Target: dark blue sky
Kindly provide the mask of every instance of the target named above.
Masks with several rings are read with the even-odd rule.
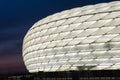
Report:
[[[6,73],[4,74],[15,73],[23,73],[28,71],[25,68],[24,64],[22,60],[22,41],[28,29],[37,21],[45,17],[55,13],[58,12],[69,9],[77,7],[79,7],[87,5],[96,4],[96,3],[109,2],[113,0],[0,0],[0,74]]]

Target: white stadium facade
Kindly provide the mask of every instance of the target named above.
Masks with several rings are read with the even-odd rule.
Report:
[[[97,5],[90,5],[82,7],[79,7],[68,10],[63,11],[49,16],[35,23],[29,30],[24,38],[23,45],[23,57],[26,67],[30,73],[42,71],[45,72],[68,71],[72,70],[76,71],[85,70],[119,70],[120,68],[120,1],[112,1],[114,2],[95,4]]]

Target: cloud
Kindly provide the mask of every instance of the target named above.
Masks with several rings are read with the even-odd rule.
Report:
[[[7,74],[5,73],[9,74],[18,73],[23,73],[27,72],[27,71],[22,60],[22,58],[20,54],[13,54],[15,55],[11,55],[0,58],[0,74]]]
[[[20,48],[21,50],[22,41],[20,40],[8,40],[10,41],[6,41],[0,44],[0,54],[8,54],[10,50],[11,51],[14,51],[15,52],[19,50]]]

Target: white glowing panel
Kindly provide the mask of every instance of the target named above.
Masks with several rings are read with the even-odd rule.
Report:
[[[120,69],[120,11],[119,4],[120,6],[120,1],[113,1],[115,2],[97,4],[95,5],[91,5],[83,7],[80,7],[69,10],[63,11],[47,17],[39,21],[33,25],[27,33],[24,39],[23,46],[23,58],[26,66],[29,71],[29,72],[48,71],[46,72],[53,71],[59,71],[80,70],[99,70],[116,69]]]

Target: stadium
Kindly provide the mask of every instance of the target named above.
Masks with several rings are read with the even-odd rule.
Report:
[[[81,76],[81,80],[85,79],[89,79],[93,80],[97,79],[97,80],[101,79],[97,77],[104,77],[103,80],[106,79],[110,80],[111,79],[115,79],[113,80],[119,79],[120,59],[120,5],[120,1],[112,1],[114,2],[95,4],[97,5],[90,5],[82,7],[79,7],[71,9],[56,13],[45,18],[35,23],[28,31],[24,38],[23,47],[23,56],[24,62],[28,71],[31,73],[37,73],[42,75],[44,75],[40,77],[47,77],[51,78],[47,80],[50,80],[55,79],[59,77],[62,80],[62,76],[63,77],[68,80],[79,80]],[[48,76],[51,75],[53,76]]]

